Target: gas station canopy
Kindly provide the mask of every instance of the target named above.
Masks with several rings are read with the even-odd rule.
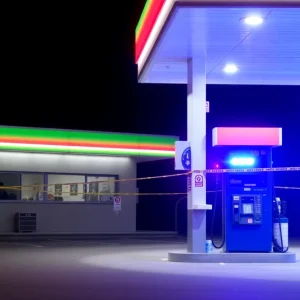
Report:
[[[136,30],[136,62],[138,66],[138,77],[140,83],[171,83],[186,84],[188,79],[187,70],[187,63],[190,57],[194,57],[201,51],[205,53],[207,84],[237,84],[300,85],[300,0],[226,0],[148,0]]]

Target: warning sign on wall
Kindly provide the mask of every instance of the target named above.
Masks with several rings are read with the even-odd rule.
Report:
[[[195,187],[203,187],[203,176],[201,175],[196,175],[195,178]]]
[[[115,196],[114,199],[114,211],[121,211],[121,197],[117,196]]]

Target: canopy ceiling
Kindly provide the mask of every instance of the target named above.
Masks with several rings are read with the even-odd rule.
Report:
[[[138,65],[138,75],[140,83],[187,83],[187,61],[201,51],[206,52],[207,84],[259,84],[282,85],[300,85],[300,0],[289,1],[263,0],[242,1],[206,0],[148,0],[136,31],[136,61]],[[244,19],[253,15],[264,17],[264,22],[260,25],[255,27],[245,24]],[[226,64],[235,64],[238,68],[238,72],[231,74],[226,74],[223,69]]]

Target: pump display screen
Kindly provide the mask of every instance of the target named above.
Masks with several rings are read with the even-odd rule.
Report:
[[[267,186],[267,174],[265,173],[257,173],[255,174],[230,174],[229,177],[229,183],[231,187],[263,187]]]
[[[242,206],[243,215],[244,214],[253,214],[253,204],[251,203],[244,203]]]

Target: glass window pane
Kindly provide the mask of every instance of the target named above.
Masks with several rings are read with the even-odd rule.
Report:
[[[109,177],[108,176],[109,184],[109,189],[110,193],[114,193],[117,192],[116,189],[116,181],[115,183],[116,178],[113,176]]]
[[[85,175],[70,175],[52,174],[48,174],[48,200],[61,201],[85,201],[85,194],[84,189]]]
[[[44,184],[44,174],[43,174],[24,173],[26,174],[21,174],[22,190],[22,200],[41,201],[43,200],[44,192],[43,194]]]
[[[20,173],[0,173],[0,186],[5,187],[0,189],[0,200],[20,200],[21,196],[21,180]],[[11,187],[13,188],[8,188]]]
[[[110,177],[96,176],[88,176],[87,179],[88,184],[87,185],[88,190],[87,193],[87,201],[100,202],[112,202],[113,193],[115,192],[115,177],[111,176]],[[97,193],[107,193],[107,195],[100,195]]]

